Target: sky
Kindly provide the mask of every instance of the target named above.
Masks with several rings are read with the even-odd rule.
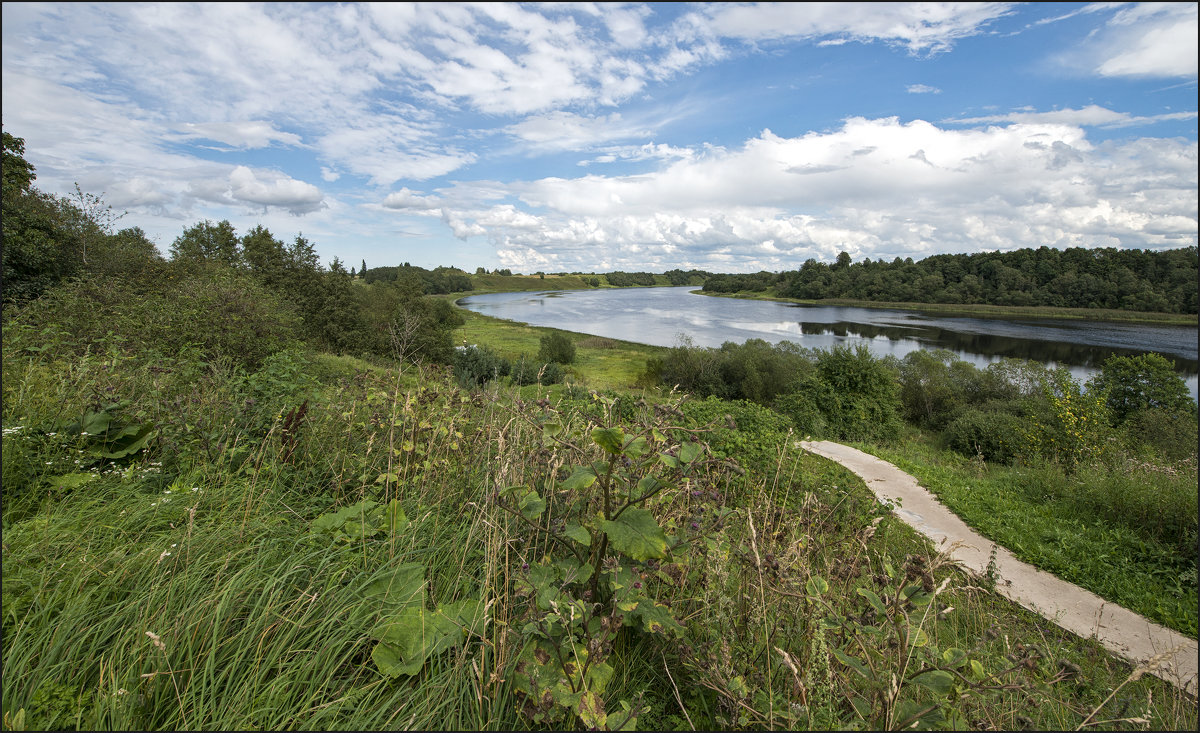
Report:
[[[41,190],[67,196],[78,186],[125,214],[116,227],[140,226],[165,254],[173,240],[196,222],[228,220],[242,233],[261,223],[286,242],[303,233],[326,263],[501,268],[522,272],[701,269],[719,273],[795,269],[808,259],[830,262],[844,250],[856,261],[1050,246],[1167,249],[1197,245],[1197,3],[656,3],[112,4],[4,2],[1,103],[4,131],[23,139]]]

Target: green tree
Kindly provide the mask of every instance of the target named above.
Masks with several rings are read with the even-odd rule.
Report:
[[[241,265],[242,255],[239,239],[233,226],[227,219],[215,224],[207,219],[187,229],[171,244],[170,251],[172,260],[186,264],[222,263],[231,266]]]
[[[257,225],[241,237],[241,247],[243,262],[254,275],[267,286],[276,289],[284,288],[290,263],[284,243],[273,236],[270,231],[261,225]]]
[[[3,177],[3,186],[2,193],[6,202],[11,195],[29,192],[32,187],[32,182],[36,179],[35,168],[24,159],[25,147],[23,138],[16,137],[7,132],[2,132],[3,154],[2,169]]]
[[[1171,412],[1189,411],[1194,407],[1183,379],[1176,373],[1173,362],[1156,353],[1135,356],[1111,356],[1103,363],[1100,374],[1092,380],[1091,386],[1094,391],[1107,394],[1106,403],[1116,424],[1122,423],[1134,412],[1146,409],[1159,409]]]

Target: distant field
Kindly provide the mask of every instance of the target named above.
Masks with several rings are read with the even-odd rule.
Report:
[[[456,344],[486,345],[505,358],[514,359],[524,355],[536,357],[542,336],[555,332],[566,334],[576,346],[576,360],[570,369],[574,381],[594,389],[611,389],[622,390],[634,388],[638,375],[643,369],[648,358],[665,353],[665,348],[591,336],[550,328],[529,326],[524,324],[491,317],[460,309],[460,313],[466,321],[465,325],[456,330],[454,336]]]
[[[585,279],[594,277],[599,279],[599,288],[613,287],[604,274],[554,275],[548,274],[544,276],[532,275],[521,275],[475,274],[470,276],[475,287],[473,293],[549,290],[594,289]],[[654,275],[656,286],[667,286],[671,284],[664,274]],[[459,293],[459,298],[470,293]]]

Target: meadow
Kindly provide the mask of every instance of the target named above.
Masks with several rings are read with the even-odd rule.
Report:
[[[631,389],[652,349],[572,335],[579,356],[564,385],[511,387],[502,379],[465,390],[445,367],[334,355],[302,346],[274,351],[256,364],[185,350],[173,356],[120,334],[77,335],[23,327],[17,316],[4,328],[3,705],[8,729],[159,729],[864,728],[1188,728],[1196,722],[1195,700],[991,593],[988,578],[964,575],[876,501],[862,482],[839,466],[795,449],[796,431],[789,419],[752,402]],[[454,337],[514,354],[531,352],[546,332],[468,314]]]

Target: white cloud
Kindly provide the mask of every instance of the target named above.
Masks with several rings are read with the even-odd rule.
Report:
[[[206,123],[186,123],[181,126],[180,133],[183,138],[196,138],[217,141],[236,148],[251,149],[269,147],[274,141],[289,146],[298,146],[302,139],[297,135],[277,130],[271,123],[260,121],[223,123],[212,122]]]
[[[942,90],[936,87],[923,84],[912,84],[907,87],[906,91],[911,94],[923,94],[927,93],[936,94],[940,94]]]
[[[852,118],[836,131],[783,139],[767,130],[735,151],[715,151],[667,165],[656,173],[622,177],[553,178],[508,185],[524,206],[450,207],[443,214],[457,236],[487,236],[507,266],[522,268],[551,261],[560,269],[592,267],[599,246],[613,267],[696,266],[730,270],[793,268],[809,256],[830,258],[843,249],[856,257],[922,256],[943,252],[1035,246],[1182,246],[1196,242],[1196,144],[1173,140],[1090,143],[1081,127],[1058,123],[1025,123],[961,130],[945,129],[924,121]]]
[[[619,112],[600,117],[586,117],[563,111],[529,117],[518,123],[504,128],[506,132],[521,140],[533,144],[533,149],[550,151],[586,149],[608,141],[648,136],[651,132],[623,122]]]
[[[297,215],[316,211],[325,207],[321,191],[315,186],[276,172],[262,171],[258,173],[245,166],[236,166],[224,180],[216,179],[193,181],[189,192],[200,198],[217,203],[246,205],[264,210],[274,207],[283,209]]]
[[[1196,78],[1198,50],[1198,12],[1196,3],[1138,3],[1097,6],[1097,10],[1119,9],[1104,26],[1096,30],[1078,47],[1065,50],[1059,58],[1066,65],[1103,77],[1160,78]]]
[[[585,166],[595,163],[610,163],[618,161],[631,162],[649,160],[664,160],[693,158],[696,153],[693,149],[676,147],[663,143],[647,143],[639,146],[625,146],[601,148],[602,154],[590,160],[580,161],[578,165]]]
[[[1151,124],[1168,121],[1178,121],[1197,118],[1197,111],[1170,113],[1148,116],[1137,116],[1115,111],[1095,105],[1090,105],[1085,108],[1057,110],[1045,112],[1022,111],[1005,114],[945,120],[947,122],[966,124],[997,123],[1055,123],[1106,128],[1120,128]]]
[[[981,33],[987,24],[1011,12],[1012,3],[968,3],[945,2],[941,3],[764,3],[748,4],[720,3],[707,6],[703,11],[715,35],[754,41],[785,39],[813,39],[829,36],[839,37],[821,41],[823,46],[840,41],[882,41],[904,47],[913,53],[936,53],[948,51],[958,40]]]
[[[392,193],[385,197],[381,205],[386,208],[397,209],[433,210],[441,207],[441,202],[435,197],[427,196],[404,187],[398,191]]]

